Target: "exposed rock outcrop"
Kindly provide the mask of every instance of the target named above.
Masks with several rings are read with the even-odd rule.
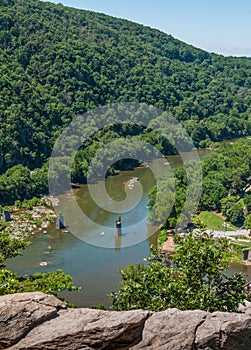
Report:
[[[170,309],[163,312],[155,313],[146,321],[143,333],[143,340],[136,346],[131,349],[156,349],[160,350],[169,349],[173,350],[188,349],[193,349],[194,342],[197,328],[205,321],[208,314],[203,311],[181,311],[177,309]]]
[[[25,293],[0,297],[0,349],[19,350],[53,350],[61,349],[68,350],[91,350],[95,349],[110,350],[116,349],[121,350],[129,349],[134,350],[142,349],[175,350],[216,350],[220,349],[231,350],[251,350],[251,316],[250,312],[242,313],[225,313],[217,312],[211,314],[201,310],[189,311],[181,311],[177,309],[172,309],[156,313],[140,310],[120,312],[86,309],[66,309],[65,305],[55,297],[46,295],[42,293]]]
[[[214,312],[216,313],[209,314],[204,322],[198,328],[196,333],[195,344],[197,349],[210,349],[243,350],[251,349],[251,314],[240,314],[230,313]]]
[[[41,293],[24,293],[22,294],[15,294],[3,296],[0,297],[0,349],[5,349],[9,346],[16,343],[28,333],[29,331],[43,322],[47,321],[58,315],[58,310],[66,308],[65,304],[60,301],[55,297]]]
[[[238,311],[239,312],[243,313],[247,313],[251,314],[251,302],[250,302],[246,300],[242,303],[244,304],[239,304]]]
[[[126,349],[128,345],[140,342],[145,320],[149,316],[149,312],[139,311],[121,312],[121,313],[105,311],[85,309],[71,309],[64,311],[59,311],[58,317],[50,320],[33,329],[28,335],[15,346],[10,349],[30,349],[34,350],[49,349],[56,349],[73,350],[81,349],[86,347],[98,349]]]

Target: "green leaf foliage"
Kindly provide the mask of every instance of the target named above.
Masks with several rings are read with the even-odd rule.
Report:
[[[186,44],[162,32],[131,22],[88,11],[79,10],[36,0],[22,1],[18,0],[0,1],[0,116],[1,120],[0,139],[0,173],[20,163],[32,169],[40,167],[50,155],[55,140],[64,127],[76,116],[96,107],[110,103],[126,101],[142,102],[156,106],[166,111],[182,123],[191,135],[196,145],[204,146],[213,141],[217,141],[249,134],[251,125],[250,107],[251,103],[251,80],[250,76],[251,60],[247,58],[229,58],[209,53]],[[170,152],[171,146],[149,129],[145,140],[150,140],[154,136],[154,144],[160,149]]]
[[[213,240],[212,235],[205,232],[194,232],[183,236],[175,236],[175,240],[177,244],[176,253],[172,258],[172,262],[177,267],[169,267],[168,259],[157,250],[153,250],[152,255],[147,259],[148,264],[129,265],[120,271],[122,278],[121,285],[117,291],[110,294],[112,301],[112,308],[116,310],[128,310],[140,308],[155,311],[159,311],[174,307],[182,310],[191,309],[199,309],[211,312],[216,311],[236,311],[239,303],[243,301],[245,297],[243,285],[246,281],[242,274],[236,274],[230,277],[225,274],[225,270],[229,267],[230,261],[235,254],[230,242],[226,239]]]
[[[20,254],[22,249],[24,249],[28,246],[29,242],[22,240],[18,238],[14,238],[10,239],[8,234],[7,233],[2,231],[5,227],[4,223],[2,224],[1,222],[0,229],[0,268],[4,266],[4,263],[6,259],[14,257]]]
[[[234,142],[217,144],[210,154],[206,156],[202,159],[203,182],[198,210],[203,211],[217,211],[226,216],[226,220],[239,227],[243,226],[245,220],[245,216],[251,214],[251,195],[249,194],[251,189],[249,178],[251,171],[251,139],[241,139]],[[163,224],[165,228],[175,228],[186,199],[187,183],[187,176],[184,168],[174,170],[175,184],[175,189],[170,187],[170,181],[163,179],[158,184],[158,190],[160,197],[159,203],[156,200],[157,190],[157,186],[153,187],[148,194],[150,212],[149,217],[150,221],[156,225]],[[165,207],[170,207],[173,204],[172,210],[169,216],[166,215]],[[191,209],[192,205],[193,199],[189,205]],[[188,217],[188,223],[192,219]]]
[[[30,276],[26,277],[20,277],[8,270],[0,270],[0,295],[29,292],[35,292],[40,291],[49,294],[57,295],[57,293],[66,290],[71,291],[79,289],[73,285],[71,276],[67,275],[61,270],[57,270],[54,272],[40,273],[36,273]]]

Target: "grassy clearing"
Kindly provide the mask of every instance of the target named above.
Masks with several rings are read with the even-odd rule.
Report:
[[[213,212],[205,211],[204,211],[199,214],[199,215],[194,218],[197,219],[198,219],[209,229],[221,231],[226,230],[226,231],[235,230],[238,228],[228,222],[227,224],[230,226],[224,228],[224,219]]]

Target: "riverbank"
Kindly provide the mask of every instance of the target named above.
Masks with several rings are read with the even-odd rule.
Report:
[[[43,205],[39,205],[35,206],[30,209],[20,208],[14,205],[8,208],[10,213],[11,219],[9,222],[4,223],[2,232],[7,232],[10,238],[26,239],[33,235],[37,232],[41,232],[47,233],[47,229],[51,222],[56,221],[56,215],[53,209],[52,202],[51,198],[46,196],[41,199]]]
[[[215,239],[226,238],[230,240],[236,248],[236,252],[239,255],[232,262],[240,265],[247,266],[251,266],[251,237],[248,230],[240,229],[233,231],[217,231],[209,229],[206,229],[205,232],[212,234]],[[158,245],[162,253],[170,255],[175,254],[175,248],[176,244],[174,242],[174,230],[168,230],[164,233],[163,229],[160,233],[158,240]],[[244,258],[244,251],[249,251],[245,260]],[[186,235],[186,233],[182,233],[182,235]]]

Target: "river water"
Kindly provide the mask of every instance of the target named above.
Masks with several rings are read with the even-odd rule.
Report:
[[[101,304],[108,306],[110,301],[106,294],[114,290],[120,281],[120,275],[117,271],[128,264],[142,263],[144,257],[148,257],[150,244],[156,244],[157,237],[156,228],[151,226],[145,219],[148,213],[147,202],[147,194],[149,190],[155,183],[154,176],[149,168],[143,167],[128,171],[124,171],[117,175],[106,179],[106,186],[109,190],[109,195],[121,201],[125,195],[125,183],[134,176],[139,178],[142,191],[141,199],[131,212],[123,214],[122,219],[130,225],[138,221],[137,232],[130,232],[130,228],[125,229],[122,237],[117,237],[107,231],[101,232],[94,226],[83,227],[70,211],[68,220],[72,220],[79,231],[86,232],[94,237],[91,245],[64,230],[57,230],[55,223],[51,224],[46,233],[38,233],[33,236],[31,245],[24,251],[23,255],[7,261],[7,267],[20,275],[31,274],[37,272],[46,272],[61,269],[73,277],[74,284],[83,288],[78,292],[65,292],[60,295],[79,307]],[[79,205],[85,213],[93,219],[98,218],[100,224],[112,229],[117,216],[108,212],[100,211],[89,196],[86,185],[81,185],[74,193]],[[123,248],[123,240],[132,235],[140,235],[140,242]],[[182,163],[180,157],[176,156],[166,158],[172,167],[179,167]],[[233,266],[232,272],[241,270],[251,278],[251,267],[245,266]],[[98,245],[107,239],[112,248],[103,248]],[[201,157],[208,153],[208,149],[199,151]],[[46,262],[47,266],[41,266],[40,262]],[[134,191],[137,192],[137,184]]]
[[[93,238],[93,245],[80,240],[70,233],[66,233],[65,230],[56,230],[56,223],[52,223],[48,229],[46,234],[42,233],[35,234],[32,238],[32,243],[23,253],[23,255],[7,261],[7,268],[21,275],[42,272],[52,271],[56,269],[62,269],[65,273],[69,274],[73,277],[75,285],[83,287],[80,292],[67,292],[62,295],[69,301],[79,306],[88,306],[96,304],[109,304],[109,299],[106,294],[110,292],[119,284],[120,276],[117,271],[129,263],[141,263],[144,257],[148,256],[149,252],[149,244],[156,244],[156,235],[151,236],[151,232],[157,230],[144,221],[138,225],[138,234],[143,234],[146,238],[141,243],[122,248],[124,237],[116,237],[112,232],[113,249],[94,246],[95,242],[98,244],[106,239],[107,231],[102,237],[100,230],[95,232],[95,225],[84,227],[78,227],[79,231],[84,233],[88,233],[92,232]],[[140,203],[133,209],[130,215],[126,213],[122,217],[126,223],[129,218],[133,223],[134,217],[137,222],[146,217],[148,212],[147,203],[147,194],[149,190],[154,184],[154,178],[149,168],[142,167],[129,171],[125,171],[116,176],[110,177],[106,180],[109,193],[113,196],[123,197],[125,183],[133,177],[138,177],[142,186],[143,192]],[[99,211],[89,197],[87,189],[87,185],[81,185],[79,189],[73,190],[79,205],[87,215],[92,215],[94,220],[96,215],[102,224],[113,230],[114,222],[118,214],[112,215],[108,211],[99,213]],[[78,225],[77,218],[74,218],[74,213],[69,213],[75,226]],[[40,266],[40,262],[46,262],[48,266]],[[129,229],[125,229],[125,234],[131,235]]]

